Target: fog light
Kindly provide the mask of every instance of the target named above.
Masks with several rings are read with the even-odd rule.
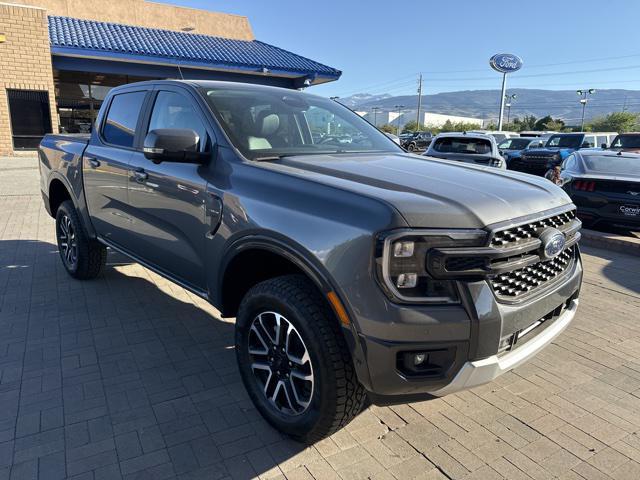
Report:
[[[399,241],[394,244],[394,257],[403,258],[409,257],[413,256],[414,252],[415,244],[413,241]]]
[[[417,283],[417,273],[403,273],[398,276],[396,284],[398,288],[402,289],[405,288],[412,288],[416,287]]]
[[[426,355],[425,353],[419,353],[414,355],[414,365],[419,365],[423,363],[425,361]]]

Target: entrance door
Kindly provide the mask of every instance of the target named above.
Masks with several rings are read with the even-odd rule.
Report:
[[[7,93],[10,115],[13,144],[14,150],[23,150],[36,149],[44,135],[52,132],[49,100],[48,91],[18,90],[8,89]]]

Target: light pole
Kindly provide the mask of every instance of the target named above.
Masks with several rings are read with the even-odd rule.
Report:
[[[400,133],[400,123],[401,109],[406,107],[403,105],[395,105],[394,108],[396,108],[398,112],[397,123],[397,134],[399,137]]]
[[[507,122],[505,123],[509,124],[510,120],[510,111],[512,103],[512,101],[516,99],[517,98],[517,94],[506,94],[505,97],[506,102],[505,106],[507,107]]]
[[[379,107],[375,106],[377,107],[372,107],[372,111],[374,115],[374,120],[373,124],[376,128],[377,126],[377,112],[381,110],[381,107]]]
[[[580,131],[584,131],[585,112],[586,106],[588,102],[587,95],[592,95],[597,91],[594,89],[581,89],[577,90],[577,94],[582,97],[579,102],[582,104],[582,113],[581,126]]]

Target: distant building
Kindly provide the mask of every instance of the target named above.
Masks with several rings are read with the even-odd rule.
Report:
[[[388,124],[395,126],[399,124],[401,128],[409,122],[416,121],[417,111],[415,110],[404,111],[399,115],[397,111],[379,111],[375,113],[369,110],[356,110],[356,113],[364,118],[371,123],[379,127]],[[483,127],[487,120],[479,118],[450,115],[426,112],[421,112],[421,123],[428,126],[439,127],[443,126],[448,121],[455,123],[464,123],[477,125],[479,128]]]

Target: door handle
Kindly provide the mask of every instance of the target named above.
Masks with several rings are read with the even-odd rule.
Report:
[[[87,159],[89,163],[92,168],[98,168],[101,164],[101,162],[95,158],[91,157],[87,158]]]
[[[145,182],[148,178],[148,173],[143,169],[138,169],[134,171],[135,180],[139,183],[141,183]]]

